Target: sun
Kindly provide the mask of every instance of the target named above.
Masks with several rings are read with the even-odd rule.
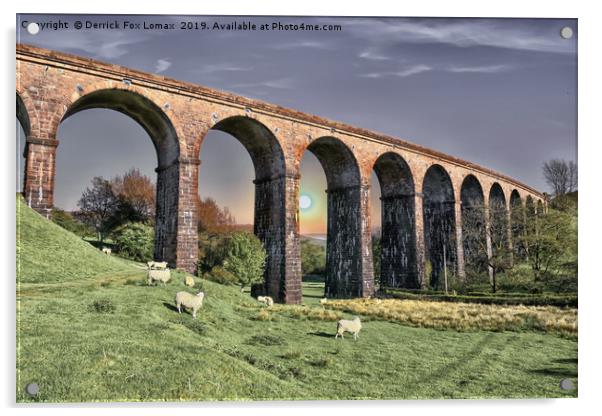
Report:
[[[300,199],[299,200],[299,205],[302,210],[306,210],[310,208],[312,205],[312,199],[307,195],[301,195]]]

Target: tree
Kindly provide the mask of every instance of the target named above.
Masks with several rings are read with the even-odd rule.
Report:
[[[113,190],[111,182],[101,177],[94,177],[92,180],[92,188],[86,188],[78,202],[79,211],[77,215],[84,223],[90,226],[97,232],[99,241],[102,242],[109,231],[115,227],[115,216],[118,206],[118,199]]]
[[[132,222],[144,222],[153,221],[155,214],[155,199],[156,191],[155,186],[149,176],[143,175],[137,168],[133,168],[121,176],[115,176],[111,181],[114,193],[119,199],[119,207],[120,215],[125,221]]]
[[[246,287],[256,283],[262,282],[266,258],[267,254],[262,244],[258,238],[252,234],[244,232],[235,232],[228,239],[226,255],[223,264],[223,268],[234,275],[241,286],[241,291]]]
[[[87,235],[93,234],[94,230],[82,222],[77,219],[70,213],[59,208],[53,207],[51,214],[51,220],[58,225],[67,230],[79,236],[84,237]]]
[[[301,256],[302,272],[303,276],[312,274],[315,275],[320,275],[324,273],[326,261],[326,252],[324,247],[307,240],[301,240]]]
[[[555,196],[561,196],[574,191],[577,189],[578,177],[578,171],[576,163],[572,161],[568,162],[562,159],[552,159],[552,160],[545,162],[543,166],[543,174],[546,181],[553,191]]]
[[[197,201],[198,207],[198,232],[221,233],[229,232],[233,230],[233,227],[236,223],[234,216],[230,212],[227,207],[221,208],[219,206],[214,199],[207,197],[209,198],[202,199],[199,197]]]
[[[464,210],[462,214],[462,225],[465,253],[465,258],[475,265],[484,265],[490,272],[490,285],[494,294],[497,290],[497,275],[507,270],[512,267],[511,254],[508,249],[507,236],[507,226],[506,213],[504,205],[494,202],[489,209],[489,237],[491,249],[489,253],[487,242],[488,237],[486,233],[485,220],[487,211],[482,205],[473,206]]]
[[[121,256],[138,261],[147,261],[153,258],[154,231],[152,227],[143,223],[128,223],[116,229],[113,234],[116,247]]]
[[[536,280],[543,280],[559,270],[562,266],[576,259],[577,233],[574,216],[570,213],[550,208],[547,213],[528,216],[527,233],[521,237],[521,242],[528,250],[529,256],[528,260],[534,273]]]

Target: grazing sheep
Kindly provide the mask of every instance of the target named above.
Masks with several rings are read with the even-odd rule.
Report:
[[[273,299],[269,296],[258,296],[257,299],[257,301],[264,303],[267,307],[272,307],[274,303]]]
[[[167,262],[163,262],[149,261],[147,264],[149,270],[163,270],[167,269],[168,264]]]
[[[359,333],[361,329],[361,323],[359,317],[355,316],[353,320],[339,320],[337,323],[337,332],[335,336],[335,340],[340,335],[344,340],[343,332],[349,332],[353,334],[356,341],[359,336]]]
[[[193,287],[195,284],[194,278],[192,276],[188,275],[186,275],[185,280],[185,285],[189,287]]]
[[[328,301],[328,299],[327,298],[324,298],[320,299],[320,304],[323,305],[327,303]]]
[[[110,256],[112,251],[111,248],[105,247],[103,247],[102,250],[103,253]]]
[[[169,281],[171,277],[170,273],[170,269],[166,269],[164,270],[148,270],[147,276],[148,278],[148,285],[152,285],[156,282],[162,282],[164,286]]]
[[[195,295],[185,291],[181,291],[176,294],[175,301],[178,312],[181,313],[181,307],[188,308],[192,310],[193,319],[196,319],[196,313],[202,306],[204,295],[202,291]]]

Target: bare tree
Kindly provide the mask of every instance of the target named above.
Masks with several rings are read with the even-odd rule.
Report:
[[[562,159],[552,159],[552,160],[545,162],[543,166],[543,172],[545,180],[552,189],[555,196],[561,196],[569,192],[575,191],[577,188],[577,178],[578,174],[577,169],[577,165],[572,161],[566,161]]]

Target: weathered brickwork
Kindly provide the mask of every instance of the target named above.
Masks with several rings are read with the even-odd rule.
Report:
[[[506,208],[508,245],[521,229],[514,206],[525,206],[527,196],[534,201],[543,201],[543,194],[508,177],[474,164],[406,141],[266,103],[114,65],[25,45],[17,45],[17,116],[27,135],[24,193],[27,203],[43,215],[48,216],[53,205],[56,151],[60,152],[58,126],[67,117],[89,108],[108,108],[120,111],[138,122],[148,133],[157,151],[157,206],[155,258],[191,272],[195,272],[198,253],[197,216],[198,173],[203,139],[210,129],[221,130],[235,136],[249,152],[255,168],[255,231],[268,251],[265,284],[253,290],[268,293],[280,302],[301,303],[301,274],[299,218],[300,161],[306,151],[313,152],[322,164],[328,183],[327,294],[334,297],[371,296],[375,291],[372,259],[370,204],[370,179],[373,169],[378,173],[382,196],[382,284],[404,287],[422,287],[440,279],[443,261],[452,266],[460,278],[464,269],[461,194],[463,180],[471,174],[483,190],[485,207],[494,186],[497,200],[503,199]],[[435,183],[424,179],[434,168],[437,172]],[[447,247],[443,258],[442,246]]]

